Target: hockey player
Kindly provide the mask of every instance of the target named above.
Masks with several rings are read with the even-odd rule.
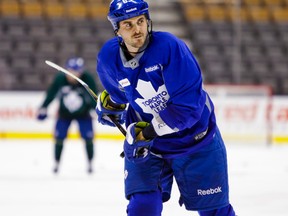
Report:
[[[46,119],[47,115],[47,109],[50,103],[56,98],[59,100],[59,107],[57,115],[57,119],[55,129],[55,146],[54,152],[55,166],[53,170],[56,174],[59,169],[59,165],[63,148],[63,143],[67,136],[68,130],[72,121],[76,120],[79,126],[80,133],[85,142],[88,161],[88,171],[89,173],[93,172],[92,162],[94,155],[94,147],[93,140],[94,134],[92,122],[92,118],[90,111],[95,109],[96,104],[84,87],[71,77],[59,72],[55,77],[52,83],[46,93],[46,97],[38,112],[37,118],[40,120]],[[84,70],[84,60],[79,57],[68,58],[66,65],[66,69],[87,83],[94,92],[97,92],[96,84],[91,74]]]
[[[126,213],[130,216],[160,216],[162,211],[163,203],[169,200],[174,176],[180,192],[179,204],[184,205],[188,211],[197,211],[202,216],[234,216],[235,213],[229,199],[226,149],[216,122],[213,103],[203,87],[200,67],[195,58],[184,42],[170,33],[153,31],[147,3],[143,0],[115,0],[111,2],[108,17],[117,36],[106,42],[100,51],[98,57],[97,72],[105,89],[99,96],[96,111],[98,115],[98,119],[102,124],[113,125],[107,116],[115,118],[120,122],[126,121],[127,133],[124,143],[125,163],[125,195],[129,202]]]

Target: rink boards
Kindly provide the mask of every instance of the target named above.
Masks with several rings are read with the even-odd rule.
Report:
[[[276,144],[288,144],[288,97],[273,96],[272,100],[267,98],[259,97],[247,97],[243,96],[235,98],[226,98],[213,96],[213,100],[215,105],[215,110],[218,124],[222,132],[223,137],[227,143],[233,143],[248,144],[252,143],[263,144],[271,143]],[[53,102],[48,109],[48,118],[41,122],[36,119],[36,113],[45,96],[45,92],[0,92],[0,139],[49,139],[53,138],[53,133],[56,115],[57,105],[57,101]],[[117,128],[113,128],[101,125],[97,123],[97,115],[93,112],[94,118],[95,134],[95,138],[102,139],[123,139],[123,135],[119,132]],[[69,138],[74,139],[79,137],[77,125],[73,123],[69,131]]]

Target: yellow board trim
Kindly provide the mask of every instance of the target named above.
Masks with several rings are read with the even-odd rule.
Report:
[[[53,136],[54,137],[52,133],[42,133],[36,132],[38,133],[24,132],[0,132],[0,139],[53,139]],[[123,140],[124,138],[122,134],[103,133],[99,133],[94,136],[95,139],[114,140]],[[272,139],[272,143],[275,144],[288,144],[288,136],[273,136]],[[248,140],[255,140],[257,139],[253,136],[254,137],[246,136],[241,137],[235,136],[223,136],[225,141],[226,140],[232,140],[236,138],[239,142],[241,140],[244,142]],[[71,133],[67,135],[69,139],[79,139],[80,135],[76,133]],[[261,140],[266,139],[262,137],[261,136]]]
[[[288,136],[274,136],[273,139],[273,143],[280,144],[288,144]]]

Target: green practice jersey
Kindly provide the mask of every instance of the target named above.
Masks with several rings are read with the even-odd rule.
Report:
[[[51,84],[46,93],[46,97],[41,107],[47,108],[52,101],[56,98],[60,101],[59,102],[58,117],[63,118],[70,119],[90,117],[90,110],[94,110],[96,106],[96,102],[94,100],[87,91],[80,83],[76,82],[75,84],[71,84],[64,73],[58,73]],[[97,92],[96,84],[93,76],[86,71],[81,74],[79,78],[85,82],[96,94]]]

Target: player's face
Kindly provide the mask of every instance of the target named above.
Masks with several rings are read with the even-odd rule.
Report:
[[[137,52],[144,44],[148,34],[148,22],[145,16],[146,15],[139,15],[141,16],[134,17],[120,22],[119,25],[118,35],[122,37],[127,47],[130,52]]]
[[[78,81],[70,76],[66,75],[66,77],[69,83],[73,84],[77,84],[78,82]],[[82,74],[77,71],[71,70],[73,69],[68,69],[68,71],[74,75],[79,78],[81,75]]]

